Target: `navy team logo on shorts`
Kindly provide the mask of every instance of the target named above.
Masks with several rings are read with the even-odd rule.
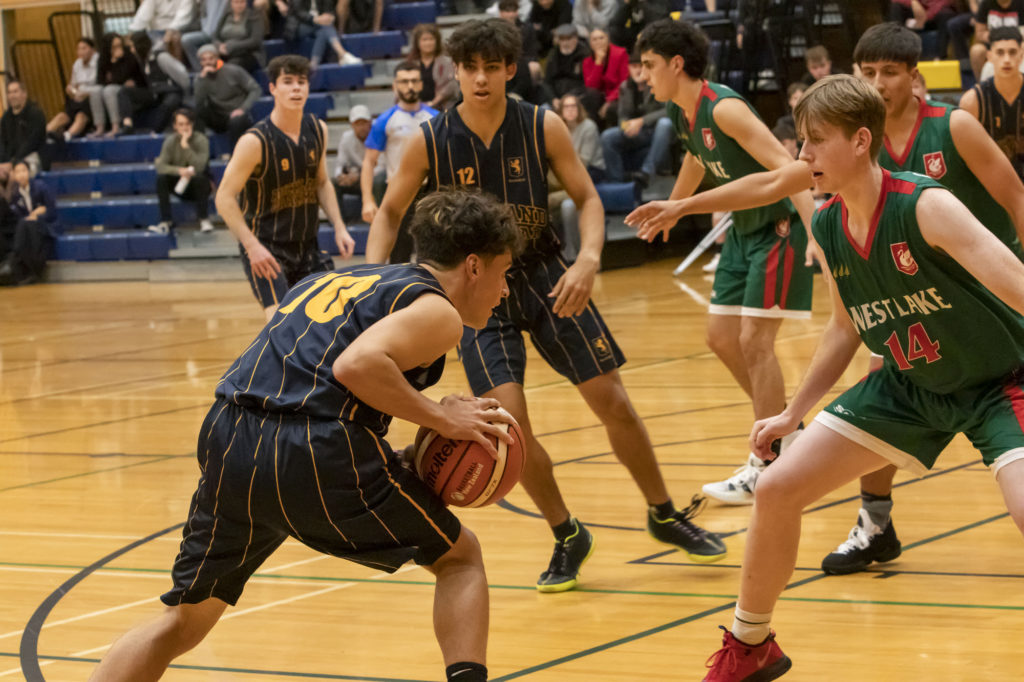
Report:
[[[705,147],[709,150],[713,150],[716,146],[716,142],[714,138],[712,130],[709,128],[702,128],[702,136]]]
[[[910,251],[907,242],[891,243],[891,252],[897,269],[905,274],[913,276],[918,272],[919,268]]]
[[[947,172],[947,168],[942,151],[930,153],[923,155],[925,170],[928,176],[934,179],[938,179],[944,176]]]

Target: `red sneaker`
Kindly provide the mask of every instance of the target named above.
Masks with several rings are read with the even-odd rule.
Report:
[[[703,682],[767,682],[782,676],[790,669],[792,663],[775,641],[775,633],[771,632],[764,642],[756,646],[750,646],[738,640],[723,626],[718,626],[724,631],[722,647],[707,660],[706,665],[710,670]]]

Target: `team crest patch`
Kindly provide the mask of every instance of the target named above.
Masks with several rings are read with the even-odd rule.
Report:
[[[709,128],[702,128],[702,136],[705,147],[709,150],[713,150],[716,146],[716,142],[714,138],[712,130]]]
[[[316,153],[314,149],[310,149],[309,152],[309,159],[310,163],[315,163],[316,161]]]
[[[604,359],[611,356],[611,349],[606,339],[602,337],[591,340],[590,342],[599,359],[603,360]]]
[[[910,251],[907,242],[899,242],[890,245],[892,255],[897,269],[907,275],[914,275],[918,272],[919,268]]]
[[[290,168],[290,164],[289,159],[285,158],[281,160],[281,169],[283,172],[287,172]]]
[[[511,157],[507,159],[507,163],[508,175],[511,180],[521,180],[524,176],[524,170],[523,157]]]
[[[947,168],[942,151],[930,153],[923,155],[926,174],[934,179],[942,178],[947,173]]]
[[[790,222],[790,218],[788,217],[776,221],[775,230],[778,237],[783,238],[788,237],[791,231]]]

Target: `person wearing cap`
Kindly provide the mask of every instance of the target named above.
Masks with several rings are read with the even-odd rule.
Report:
[[[365,143],[370,131],[372,119],[369,109],[364,105],[356,105],[351,108],[348,116],[351,127],[342,134],[339,143],[333,177],[339,205],[342,205],[342,196],[347,194],[361,196],[360,177],[361,169],[366,150]],[[374,186],[380,185],[380,194],[383,194],[384,177],[382,163],[378,162],[378,166],[374,172]]]
[[[588,47],[580,42],[576,28],[572,23],[565,23],[555,29],[555,44],[548,57],[545,72],[545,83],[550,87],[554,97],[553,106],[557,109],[562,96],[571,92],[576,93],[584,93],[583,63],[589,52]],[[589,103],[584,101],[588,113],[596,114],[596,109],[592,112]]]
[[[249,112],[261,93],[261,87],[242,67],[221,61],[216,46],[207,43],[198,50],[201,71],[195,83],[195,102],[199,121],[206,127],[218,133],[228,132],[233,147],[239,138],[253,123]]]

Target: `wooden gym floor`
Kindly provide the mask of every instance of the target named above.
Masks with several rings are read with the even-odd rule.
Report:
[[[56,681],[85,679],[117,633],[158,611],[197,476],[194,441],[219,376],[259,330],[261,317],[245,282],[117,283],[50,285],[4,290],[0,304],[0,678]],[[493,680],[582,681],[697,680],[720,640],[717,624],[730,624],[749,509],[710,505],[698,522],[726,535],[731,553],[721,564],[698,565],[656,543],[644,532],[644,501],[610,452],[604,433],[570,384],[547,368],[532,349],[526,386],[536,430],[555,460],[557,477],[573,512],[593,528],[598,544],[577,592],[541,596],[532,586],[548,560],[553,540],[522,490],[513,490],[505,507],[459,513],[482,541],[491,589],[489,667]],[[1018,680],[1024,677],[1024,545],[1003,507],[997,486],[966,441],[959,437],[924,479],[899,475],[894,516],[905,554],[890,565],[849,577],[825,577],[818,569],[821,558],[847,536],[859,505],[852,484],[806,511],[798,568],[775,613],[780,642],[795,664],[786,680]],[[179,681],[266,680],[438,680],[443,666],[431,629],[432,578],[410,565],[390,576],[320,555],[291,540],[267,561],[206,641],[176,662],[164,679]],[[704,304],[711,286],[696,266],[677,287],[668,261],[600,275],[594,296],[629,360],[622,374],[636,407],[644,417],[675,499],[681,505],[706,482],[725,478],[744,460],[751,415],[746,398],[703,344]],[[777,346],[790,393],[802,375],[829,310],[819,285],[811,321],[784,323]],[[466,389],[461,368],[453,358],[433,397]],[[858,358],[840,382],[847,387],[863,374],[866,358]],[[397,446],[410,440],[413,427],[397,422],[390,437]]]

